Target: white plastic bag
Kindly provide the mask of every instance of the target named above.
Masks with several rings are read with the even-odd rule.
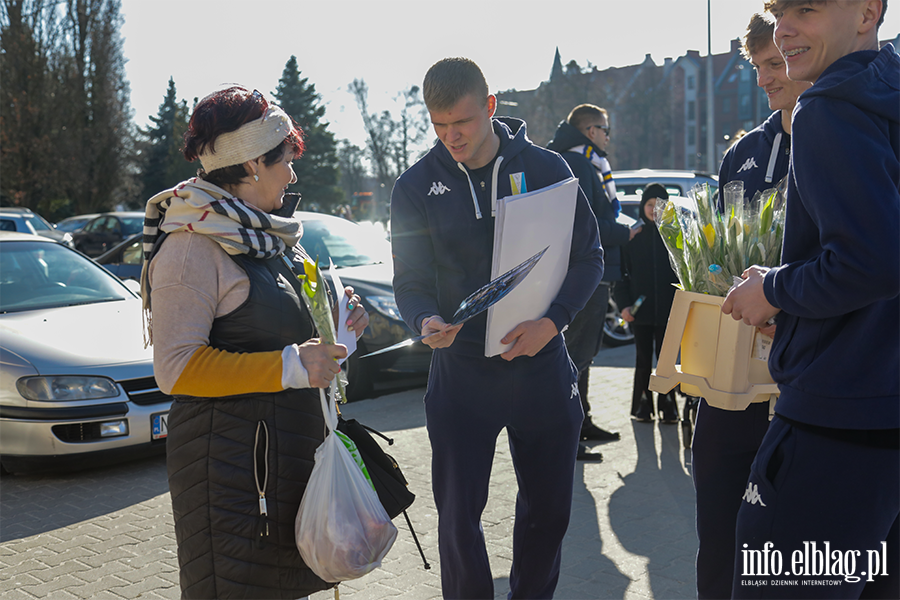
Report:
[[[345,444],[335,431],[338,421],[334,403],[327,400],[323,391],[319,389],[323,412],[328,430],[324,441],[316,450],[315,463],[295,520],[295,538],[301,556],[314,573],[327,582],[338,582],[358,578],[378,567],[396,539],[397,531],[379,500],[375,491],[364,472],[361,457],[358,464]]]

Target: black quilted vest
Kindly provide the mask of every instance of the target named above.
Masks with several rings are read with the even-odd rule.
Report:
[[[242,254],[230,257],[247,273],[250,280],[250,293],[246,302],[233,312],[214,320],[210,334],[210,345],[215,348],[235,352],[254,352],[278,350],[291,343],[301,343],[315,336],[315,329],[312,319],[298,294],[301,293],[299,282],[294,274],[290,272],[280,257],[268,260],[254,259]]]
[[[216,398],[178,397],[170,411],[167,466],[174,515],[183,598],[298,598],[332,586],[318,578],[304,563],[294,542],[294,521],[313,465],[315,450],[325,437],[318,391],[307,389]],[[281,259],[261,260],[241,255],[231,256],[250,278],[249,299],[233,312],[215,320],[210,333],[210,346],[232,352],[279,351],[292,342],[299,344],[315,336],[314,324],[298,293],[300,285]],[[261,515],[257,485],[264,488],[268,515]]]

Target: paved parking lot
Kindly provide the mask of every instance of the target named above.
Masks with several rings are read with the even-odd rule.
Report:
[[[598,446],[604,457],[603,463],[577,463],[572,518],[564,546],[562,572],[556,598],[565,600],[634,599],[684,599],[697,597],[693,585],[696,542],[689,451],[682,449],[679,426],[634,423],[628,418],[634,358],[633,346],[601,350],[592,367],[590,396],[596,423],[622,433],[622,441]],[[159,457],[117,466],[65,474],[16,476],[0,480],[0,597],[13,599],[56,598],[134,599],[179,599],[176,552],[164,458]],[[395,520],[400,534],[380,569],[362,578],[339,586],[342,600],[427,599],[440,598],[440,567],[437,554],[436,512],[430,496],[429,446],[424,425],[423,390],[419,388],[347,405],[343,413],[392,436],[396,441],[390,452],[398,461],[418,498],[408,512],[433,568],[425,570],[402,516]],[[489,502],[482,521],[495,576],[495,598],[506,598],[516,485],[505,437],[498,441]],[[332,592],[315,593],[311,600],[330,600]]]

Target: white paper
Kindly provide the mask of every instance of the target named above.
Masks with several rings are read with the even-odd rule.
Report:
[[[491,279],[495,278],[547,247],[547,252],[520,285],[488,310],[485,344],[485,356],[490,357],[506,352],[512,345],[499,342],[522,321],[542,319],[556,297],[567,274],[579,180],[573,178],[533,192],[511,196],[498,200],[495,224],[494,247]]]
[[[329,270],[336,293],[336,301],[339,307],[338,324],[336,334],[337,338],[336,342],[345,345],[348,351],[347,358],[356,351],[357,345],[357,336],[355,331],[348,331],[347,324],[351,311],[347,307],[348,299],[344,292],[344,288],[333,262],[329,258]],[[346,358],[338,360],[341,365],[346,359]]]

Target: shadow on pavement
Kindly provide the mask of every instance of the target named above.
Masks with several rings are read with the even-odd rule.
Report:
[[[604,464],[576,462],[572,515],[563,552],[563,567],[566,575],[557,591],[556,597],[567,598],[598,598],[601,593],[603,598],[623,598],[631,580],[626,574],[622,573],[613,561],[603,554],[603,545],[600,535],[601,526],[597,518],[598,510],[595,497],[585,483],[585,469],[604,468]],[[566,546],[578,549],[569,551]]]
[[[419,388],[405,388],[402,393],[392,393],[388,395],[347,403],[340,406],[341,414],[348,419],[355,419],[367,426],[380,431],[393,431],[413,429],[425,426],[425,412],[423,400],[425,392],[424,383],[420,383]]]
[[[166,457],[162,455],[117,465],[77,471],[26,475],[4,476],[0,485],[0,542],[15,540],[59,529],[126,508],[168,492]]]
[[[696,554],[697,542],[693,525],[695,507],[692,480],[682,467],[679,459],[682,449],[677,425],[651,424],[632,421],[637,450],[637,464],[634,472],[622,478],[623,485],[612,494],[609,504],[610,523],[623,547],[630,552],[648,558],[647,569],[651,598],[687,598],[696,596],[694,579],[685,580],[684,573],[694,573],[693,561]],[[659,428],[661,447],[657,450],[655,432]],[[642,520],[640,527],[634,527],[635,518]]]

